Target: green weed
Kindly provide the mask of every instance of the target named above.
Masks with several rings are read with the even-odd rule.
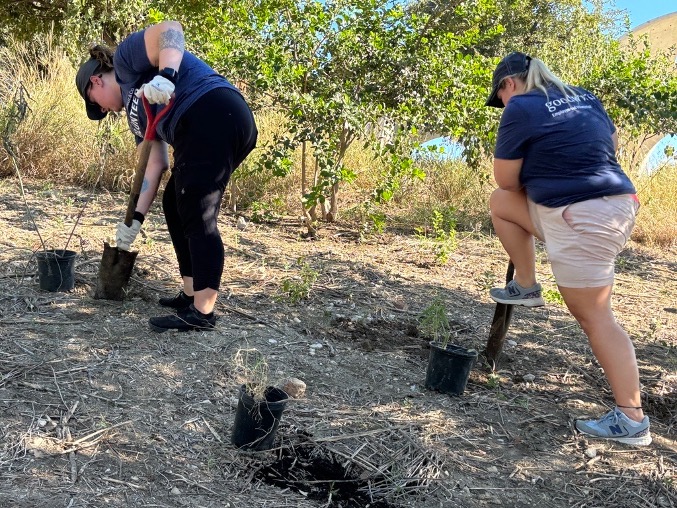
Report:
[[[431,224],[430,228],[422,227],[415,228],[416,236],[423,241],[432,244],[435,255],[436,262],[441,265],[447,264],[451,252],[456,250],[458,245],[456,235],[456,221],[454,215],[455,210],[452,206],[444,210],[434,209],[431,214],[430,219]]]
[[[375,233],[381,234],[384,232],[386,224],[386,218],[385,214],[379,211],[371,213],[368,217],[370,219],[372,228]]]
[[[281,216],[279,211],[282,207],[281,199],[277,198],[270,203],[266,203],[259,201],[254,201],[250,206],[251,216],[251,220],[256,223],[271,223],[278,222]]]
[[[317,271],[312,268],[307,262],[300,260],[296,263],[301,267],[297,275],[283,279],[281,286],[281,290],[282,298],[286,299],[289,303],[295,304],[304,299],[308,298],[313,287],[319,275]]]
[[[545,289],[542,293],[543,298],[547,304],[553,304],[564,305],[564,300],[562,296],[558,290],[554,289]]]
[[[490,389],[496,389],[500,387],[500,377],[498,374],[494,373],[490,373],[487,378],[486,386]]]
[[[518,406],[527,410],[528,412],[530,405],[530,401],[528,398],[524,397],[519,397],[514,400],[514,403]]]
[[[495,274],[489,270],[485,270],[476,281],[477,288],[481,291],[488,291],[492,288],[496,286],[496,282],[497,278]]]

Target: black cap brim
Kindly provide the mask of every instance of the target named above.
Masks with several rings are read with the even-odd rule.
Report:
[[[101,106],[85,101],[86,106],[86,110],[88,118],[92,120],[101,120],[107,116],[107,112],[102,111]]]
[[[494,87],[490,95],[485,104],[486,106],[500,108],[504,108],[504,105],[502,101],[498,96],[498,91],[499,87]]]

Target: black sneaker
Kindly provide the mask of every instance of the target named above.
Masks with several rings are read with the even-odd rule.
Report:
[[[175,309],[185,309],[189,307],[194,301],[194,296],[187,296],[182,290],[174,297],[164,297],[159,299],[158,302],[161,306],[167,307]]]
[[[149,324],[152,330],[161,333],[170,330],[186,331],[197,330],[214,330],[216,319],[213,312],[209,314],[204,314],[196,310],[192,303],[187,308],[177,310],[177,315],[170,315],[151,318]]]

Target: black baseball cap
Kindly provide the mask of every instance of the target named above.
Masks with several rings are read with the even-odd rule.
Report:
[[[87,90],[90,85],[90,78],[100,70],[101,66],[98,60],[91,58],[80,66],[76,76],[76,85],[80,94],[85,102],[87,115],[89,119],[96,120],[102,120],[107,114],[107,112],[103,112],[98,104],[90,102],[87,97]]]
[[[503,58],[499,63],[494,71],[492,81],[492,91],[485,105],[500,108],[504,108],[503,102],[498,98],[497,94],[502,81],[504,78],[518,74],[522,74],[528,70],[531,57],[521,52],[512,52]]]

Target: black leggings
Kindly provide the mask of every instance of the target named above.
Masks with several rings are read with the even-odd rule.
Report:
[[[174,167],[164,191],[162,202],[165,217],[178,262],[181,276],[193,277],[193,289],[197,291],[210,288],[218,291],[224,264],[224,250],[217,223],[221,203],[225,188],[232,173],[255,147],[258,134],[252,113],[243,98],[235,90],[220,88],[209,92],[195,102],[179,121],[174,138]]]

